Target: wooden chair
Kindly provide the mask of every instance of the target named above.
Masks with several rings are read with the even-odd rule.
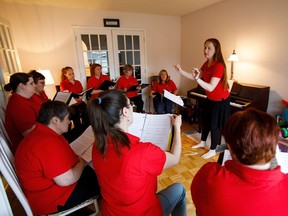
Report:
[[[28,216],[32,216],[33,214],[27,199],[21,187],[20,183],[13,166],[10,161],[3,147],[5,142],[5,140],[0,135],[0,143],[1,141],[0,150],[0,170],[9,185],[17,197],[19,201],[23,207],[27,215]],[[95,209],[95,212],[90,215],[96,215],[99,213],[99,209],[97,201],[98,196],[93,198],[91,198],[76,206],[67,210],[53,214],[50,215],[57,216],[61,216],[68,215],[71,213],[90,205],[93,204]],[[7,196],[6,194],[6,199],[4,199],[6,210],[7,212],[11,211],[11,207],[7,206],[8,205],[7,200]],[[13,214],[9,214],[7,215],[11,215]]]

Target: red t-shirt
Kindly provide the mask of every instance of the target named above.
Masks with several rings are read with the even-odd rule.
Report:
[[[54,177],[64,173],[73,167],[79,160],[63,136],[58,134],[48,127],[41,124],[37,123],[36,128],[31,131],[21,142],[16,152],[15,159],[15,165],[18,176],[25,194],[34,214],[40,215],[52,213],[57,211],[57,205],[64,205],[76,186],[76,183],[65,187],[57,185],[53,180]]]
[[[46,102],[47,100],[48,102],[48,97],[45,92],[46,91],[43,91],[39,94],[41,95],[39,95],[35,93],[33,95],[31,98],[31,100],[37,104],[38,104],[39,107],[41,107],[42,103]]]
[[[122,90],[126,88],[127,89],[128,89],[132,86],[134,85],[138,85],[138,82],[136,78],[132,76],[131,76],[127,78],[123,75],[118,79],[118,80],[116,84],[116,88]],[[126,92],[127,97],[130,98],[134,97],[138,95],[137,91],[128,91],[130,92]]]
[[[159,200],[156,196],[157,188],[157,176],[160,175],[163,169],[166,158],[165,152],[158,147],[150,143],[143,143],[139,141],[139,138],[127,133],[131,145],[130,149],[126,148],[122,149],[122,157],[118,156],[112,143],[109,142],[105,160],[99,151],[93,145],[92,156],[93,165],[100,185],[101,192],[103,199],[101,211],[103,216],[110,215],[162,215],[162,208]]]
[[[67,79],[66,79],[62,81],[61,81],[60,85],[60,89],[61,91],[68,90],[68,92],[71,92],[75,94],[80,93],[83,91],[83,87],[80,81],[76,80],[75,80],[74,84],[72,83]],[[83,101],[81,100],[77,101],[77,103],[79,104]]]
[[[208,99],[215,101],[220,101],[229,97],[230,94],[228,90],[224,88],[223,79],[224,71],[224,67],[222,63],[214,61],[210,66],[209,68],[208,65],[208,61],[207,61],[201,66],[203,80],[208,83],[210,83],[212,77],[220,78],[220,81],[212,92],[205,90],[206,96],[207,94]]]
[[[281,172],[279,167],[273,170],[256,170],[243,165],[233,160],[225,161],[225,166],[222,166],[217,163],[213,162],[206,163],[197,173],[194,178],[191,185],[191,195],[196,208],[199,215],[211,216],[220,215],[246,216],[265,215],[287,215],[288,191],[288,175]]]
[[[12,151],[14,155],[16,153],[15,152],[20,142],[23,138],[22,132],[23,133],[29,129],[30,129],[35,125],[40,106],[35,103],[30,99],[28,99],[16,93],[13,93],[9,100],[8,104],[6,108],[5,117],[5,123],[8,135],[11,141],[12,145]]]
[[[92,76],[88,79],[87,86],[88,89],[93,87],[94,90],[98,90],[98,89],[102,83],[106,80],[110,81],[110,80],[109,76],[105,75],[102,74],[99,78],[98,80],[95,76]],[[92,96],[91,94],[92,98],[98,98],[99,94],[92,94]]]
[[[157,82],[159,81],[155,81],[152,86],[151,90],[158,93],[163,94],[164,90],[166,90],[170,92],[173,92],[177,90],[177,88],[175,84],[172,80],[169,80],[166,84],[160,83]]]

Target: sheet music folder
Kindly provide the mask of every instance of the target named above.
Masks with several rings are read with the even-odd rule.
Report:
[[[134,85],[130,87],[127,91],[137,91],[137,87],[140,86],[141,88],[141,90],[145,88],[151,84],[143,84],[137,85],[139,84],[135,85]]]
[[[67,106],[70,102],[72,97],[72,93],[70,92],[63,92],[59,91],[57,92],[56,93],[54,97],[53,96],[53,101],[61,101],[67,104]]]
[[[109,87],[114,86],[115,86],[116,83],[113,82],[108,80],[106,80],[99,86],[101,87],[97,88],[104,91],[109,89]]]
[[[140,141],[145,142],[150,142],[156,145],[162,149],[164,151],[170,151],[173,138],[173,127],[171,121],[171,114],[149,114],[139,113],[133,112],[133,122],[128,128],[128,133],[130,133],[140,138]]]
[[[85,94],[90,94],[93,90],[93,88],[89,88],[89,89],[82,91],[84,92],[78,93],[72,93],[72,97],[77,98],[84,95]]]

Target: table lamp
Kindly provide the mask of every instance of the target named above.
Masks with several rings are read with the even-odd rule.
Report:
[[[233,65],[235,61],[240,61],[234,49],[233,52],[228,59],[228,61],[231,61],[231,75],[230,79],[233,80]]]

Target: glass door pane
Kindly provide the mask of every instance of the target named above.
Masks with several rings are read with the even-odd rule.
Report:
[[[93,63],[97,63],[102,65],[102,72],[108,75],[112,79],[116,78],[113,73],[114,69],[113,61],[111,60],[113,57],[112,45],[111,36],[111,31],[107,30],[97,29],[98,28],[92,29],[87,29],[75,28],[75,33],[77,40],[77,50],[80,68],[81,78],[82,83],[86,83],[87,78],[85,78],[90,76],[90,67]]]
[[[117,52],[117,55],[114,56],[116,68],[118,69],[117,73],[120,77],[121,74],[122,68],[125,64],[131,64],[134,68],[134,72],[133,76],[137,79],[139,83],[144,82],[146,82],[145,70],[146,66],[144,63],[144,58],[145,52],[144,47],[144,32],[142,31],[132,31],[118,30],[114,30],[112,31],[113,37],[113,44],[118,44],[115,46],[113,46],[118,48],[118,50],[113,52]]]

